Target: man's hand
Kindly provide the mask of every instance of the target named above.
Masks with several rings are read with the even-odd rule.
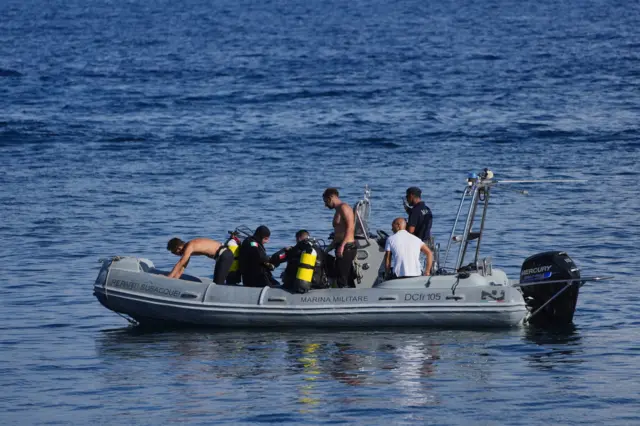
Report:
[[[337,257],[343,257],[344,247],[344,245],[341,245],[337,247],[335,251]]]
[[[409,214],[411,213],[412,208],[407,202],[405,197],[402,197],[403,206],[406,213]]]
[[[174,278],[179,279],[188,265],[192,251],[193,253],[192,245],[188,243],[184,249],[181,259],[177,262],[168,276],[168,278]]]
[[[175,267],[168,276],[168,278],[180,279],[181,276],[184,272],[186,268],[185,266],[182,266],[176,270]]]
[[[433,255],[431,251],[426,244],[422,244],[421,248],[421,252],[425,254],[427,258],[427,262],[425,268],[424,275],[429,277],[433,263]]]

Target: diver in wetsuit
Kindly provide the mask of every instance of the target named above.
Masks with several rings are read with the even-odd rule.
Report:
[[[322,248],[312,239],[306,230],[300,230],[295,234],[296,242],[296,246],[284,248],[271,256],[270,263],[277,267],[284,262],[288,263],[282,276],[283,287],[291,292],[304,293],[312,289],[328,288],[328,283],[324,268],[325,258],[325,254]]]
[[[239,263],[240,270],[244,286],[251,287],[262,287],[279,284],[273,277],[271,273],[273,266],[269,263],[270,258],[266,253],[264,246],[269,240],[270,236],[270,231],[268,227],[261,225],[255,231],[253,235],[246,238],[242,243],[240,248]]]

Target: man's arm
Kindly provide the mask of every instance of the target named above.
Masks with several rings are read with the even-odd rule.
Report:
[[[392,255],[390,251],[386,251],[385,254],[385,278],[390,276],[391,268],[391,261]]]
[[[343,240],[338,248],[336,248],[336,256],[341,257],[343,253],[344,247],[347,243],[347,239],[354,237],[355,229],[355,220],[353,210],[350,206],[344,204],[340,206],[340,214],[345,224],[345,235]]]
[[[270,264],[271,258],[267,254],[263,246],[258,244],[257,242],[251,241],[247,251],[247,259],[250,264],[256,264],[261,265],[271,270],[275,269],[275,267],[271,262]]]
[[[287,247],[278,251],[271,256],[269,262],[270,263],[274,265],[274,267],[278,267],[279,265],[288,261],[288,257],[289,251],[293,248],[291,247]]]
[[[407,222],[407,226],[406,230],[411,234],[415,235],[414,233],[417,225],[418,225],[420,217],[420,213],[419,213],[418,209],[414,208],[410,211],[409,216]]]
[[[431,270],[433,262],[433,256],[432,252],[428,247],[427,245],[423,243],[420,249],[422,253],[426,254],[427,260],[427,264],[424,273],[425,276],[429,276],[431,274]]]
[[[385,255],[384,259],[385,265],[385,279],[388,279],[391,275],[391,269],[392,257],[390,240],[388,237],[385,243]]]
[[[257,249],[257,253],[259,260],[259,262],[264,263],[270,263],[270,258],[267,254],[265,249],[260,249],[259,247],[255,249]]]
[[[192,244],[188,243],[184,248],[183,254],[179,261],[176,264],[168,276],[170,278],[174,278],[178,279],[180,278],[190,259],[190,257],[193,251]]]

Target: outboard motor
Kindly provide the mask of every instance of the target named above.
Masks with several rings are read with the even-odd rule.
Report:
[[[573,281],[567,289],[568,281],[557,282],[564,279],[580,279],[580,271],[570,257],[565,252],[551,251],[534,255],[528,258],[523,262],[520,275],[521,283],[552,281],[554,283],[546,284],[542,283],[522,287],[523,296],[532,315],[528,320],[532,325],[544,327],[568,325],[572,322],[581,283],[579,280]],[[561,291],[562,293],[553,298]]]

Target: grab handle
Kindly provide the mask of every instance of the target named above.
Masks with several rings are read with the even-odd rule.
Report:
[[[193,299],[198,297],[198,295],[193,293],[185,292],[180,295],[181,298],[189,299]]]

